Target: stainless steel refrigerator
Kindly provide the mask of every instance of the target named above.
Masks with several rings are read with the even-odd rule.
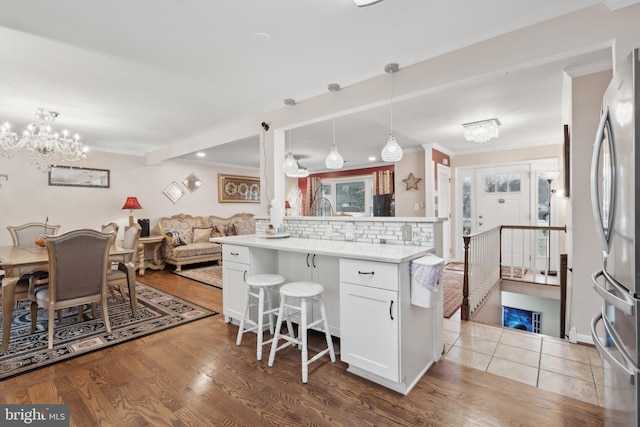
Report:
[[[640,385],[638,312],[640,293],[640,250],[638,246],[640,229],[640,152],[637,148],[640,141],[640,123],[637,104],[640,100],[639,52],[636,48],[617,70],[604,95],[601,118],[595,140],[591,172],[591,190],[592,206],[603,256],[602,267],[592,274],[593,288],[603,300],[602,309],[592,320],[591,331],[594,342],[604,361],[604,406],[608,409],[606,413],[606,426],[640,426],[638,406]]]

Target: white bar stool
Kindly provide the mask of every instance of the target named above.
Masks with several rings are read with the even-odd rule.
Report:
[[[247,292],[244,305],[243,316],[241,320],[237,337],[236,344],[241,346],[242,337],[244,332],[256,331],[257,337],[257,360],[261,360],[262,356],[262,349],[263,345],[270,343],[271,339],[263,343],[264,316],[269,315],[268,325],[270,333],[273,334],[274,330],[273,316],[278,309],[272,307],[270,294],[269,290],[273,287],[284,283],[285,279],[283,276],[275,274],[260,274],[251,276],[244,281],[247,283]],[[257,322],[250,318],[250,311],[252,307],[257,307],[258,311]],[[265,311],[265,293],[268,308]],[[251,298],[256,298],[258,302],[252,303]],[[247,323],[250,327],[246,328]]]
[[[321,295],[324,290],[322,284],[311,282],[293,282],[284,285],[279,289],[281,298],[276,325],[269,358],[268,366],[273,366],[276,352],[291,345],[301,346],[302,352],[302,383],[308,383],[308,365],[329,352],[331,361],[335,363],[336,359],[331,336],[329,330],[325,307]],[[328,347],[308,360],[307,332],[310,328],[324,332]],[[321,318],[307,324],[307,316],[308,310],[307,303],[315,303],[320,307]],[[290,318],[300,313],[300,321],[297,340],[293,335],[293,331],[290,327]],[[283,320],[287,320],[290,336],[282,335],[280,331]],[[286,300],[292,298],[300,298],[300,306],[293,305]],[[288,342],[278,347],[278,342],[281,338]],[[318,327],[322,323],[322,330]]]

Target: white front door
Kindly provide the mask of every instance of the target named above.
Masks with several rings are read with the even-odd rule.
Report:
[[[447,219],[443,224],[443,257],[445,265],[451,261],[451,204],[450,173],[450,167],[439,164],[437,166],[437,183],[438,187],[437,191],[438,207],[437,217]]]
[[[471,232],[480,232],[504,225],[530,225],[529,169],[529,165],[512,165],[507,166],[484,168],[477,169],[475,178],[477,207],[475,214],[475,229]],[[504,231],[502,241],[502,265],[521,266],[529,265],[530,241],[527,233],[520,231]]]

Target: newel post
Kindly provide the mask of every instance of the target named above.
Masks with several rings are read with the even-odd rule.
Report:
[[[461,320],[469,320],[470,316],[469,295],[469,256],[470,236],[463,236],[464,246],[464,265],[463,288],[463,298],[461,310]]]

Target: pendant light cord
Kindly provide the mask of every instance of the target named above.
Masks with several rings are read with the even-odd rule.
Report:
[[[393,73],[389,73],[390,75],[389,79],[390,79],[389,87],[390,97],[390,134],[393,134],[393,79]]]
[[[332,108],[333,112],[332,116],[333,134],[333,146],[336,146],[335,128],[335,101],[336,91],[333,91],[332,102]]]

